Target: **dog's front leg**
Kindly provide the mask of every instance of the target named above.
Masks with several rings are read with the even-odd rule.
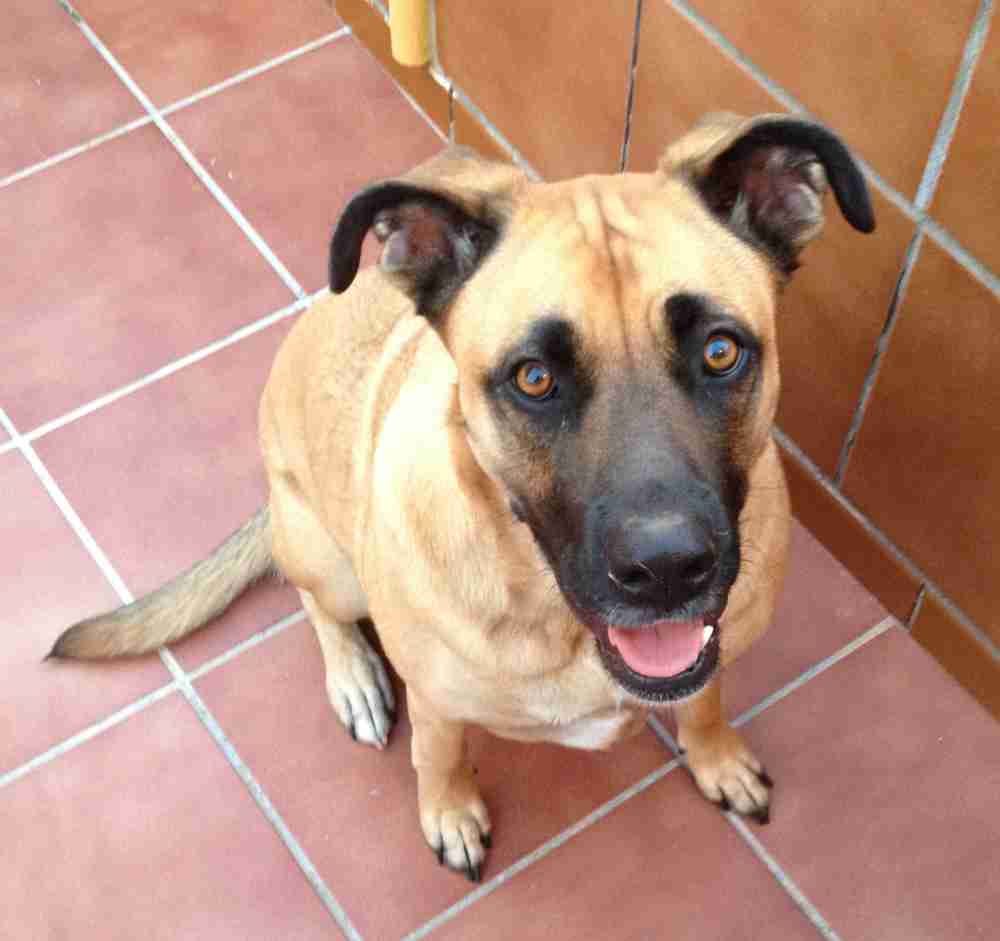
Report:
[[[678,743],[685,755],[686,763],[702,793],[725,810],[731,809],[754,818],[762,824],[768,823],[771,781],[760,762],[749,749],[738,732],[729,725],[723,715],[720,677],[716,676],[706,687],[693,697],[678,704],[675,709],[678,726]]]
[[[469,763],[466,752],[464,724],[441,718],[428,703],[412,691],[408,690],[408,705],[412,728],[412,761],[418,777],[418,796],[421,825],[426,839],[439,861],[464,874],[472,881],[480,881],[485,852],[490,844],[490,819],[475,780],[475,770]]]

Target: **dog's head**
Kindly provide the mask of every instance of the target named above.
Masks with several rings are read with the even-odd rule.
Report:
[[[750,470],[767,445],[780,391],[774,315],[777,292],[796,266],[799,252],[823,227],[822,198],[829,180],[842,213],[857,230],[872,231],[874,223],[865,182],[845,146],[824,127],[778,114],[749,119],[718,114],[669,147],[655,173],[585,177],[553,184],[534,184],[516,170],[453,151],[403,179],[374,185],[351,200],[334,234],[330,265],[333,291],[346,290],[357,271],[362,238],[370,228],[383,245],[380,267],[415,300],[416,311],[434,324],[458,368],[457,396],[468,445],[480,467],[501,489],[514,516],[529,527],[569,606],[594,633],[607,670],[626,691],[645,700],[662,701],[689,695],[707,682],[719,658],[718,621],[740,568],[740,521]]]

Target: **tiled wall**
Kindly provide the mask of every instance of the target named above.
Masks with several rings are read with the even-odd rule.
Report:
[[[504,3],[435,0],[436,59],[428,70],[403,69],[391,62],[381,0],[336,0],[337,10],[429,115],[457,141],[518,158],[543,178],[652,168],[662,147],[707,111],[806,113],[833,126],[867,164],[879,222],[875,236],[860,237],[834,214],[785,297],[780,327],[784,391],[779,421],[796,513],[967,687],[1000,716],[1000,546],[1000,166],[997,115],[1000,111],[1000,23],[990,28],[992,0],[805,3],[780,0],[761,6],[726,0],[630,0],[568,5],[538,0]]]

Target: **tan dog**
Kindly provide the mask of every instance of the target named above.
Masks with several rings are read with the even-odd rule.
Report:
[[[165,587],[117,612],[83,622],[65,632],[52,651],[57,658],[133,655],[170,643],[201,626],[274,565],[298,588],[323,650],[331,705],[357,740],[382,747],[394,722],[394,693],[385,667],[355,622],[371,615],[387,655],[407,686],[422,829],[440,860],[478,880],[492,828],[462,744],[466,724],[478,724],[500,736],[600,749],[638,728],[649,709],[672,706],[689,768],[708,799],[767,822],[770,780],[722,714],[719,671],[759,637],[770,622],[785,563],[789,524],[788,501],[771,430],[780,390],[774,319],[776,297],[802,246],[819,232],[827,178],[846,219],[862,232],[875,226],[864,181],[844,146],[826,129],[785,115],[745,119],[713,115],[667,151],[655,173],[587,177],[546,185],[466,151],[449,151],[399,180],[378,184],[353,197],[337,226],[330,251],[333,297],[318,302],[300,319],[278,354],[260,407],[261,434],[270,487],[270,504],[206,560]],[[379,269],[357,274],[362,241],[369,229],[383,245]]]

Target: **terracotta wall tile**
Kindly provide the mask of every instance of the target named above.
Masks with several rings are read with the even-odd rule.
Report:
[[[391,53],[389,29],[381,14],[365,0],[336,0],[335,5],[338,15],[352,30],[355,36],[372,54],[382,66],[405,91],[415,100],[443,135],[447,136],[449,131],[448,104],[448,94],[430,75],[427,68],[403,67],[393,59]]]
[[[981,54],[931,209],[934,216],[968,248],[995,271],[1000,271],[1000,228],[996,223],[1000,210],[1000,163],[997,159],[997,115],[1000,110],[1000,32],[995,25]]]
[[[1000,584],[996,576],[996,559],[1000,550],[1000,385],[996,365],[1000,357],[1000,300],[929,239],[924,244],[845,478],[845,492],[968,613],[1000,642]]]
[[[773,0],[762,15],[740,0],[696,0],[692,5],[747,57],[822,120],[838,128],[848,142],[909,198],[915,194],[977,9],[979,0],[958,0],[942,4],[896,0],[875,5],[867,0],[847,0],[837,3],[803,3],[798,0]]]
[[[880,335],[915,227],[898,209],[873,191],[877,230],[868,236],[856,232],[841,218],[831,197],[827,201],[827,226],[822,236],[803,252],[801,265],[779,305],[778,332],[783,386],[778,423],[826,474],[832,475]]]
[[[1000,665],[972,634],[956,621],[933,595],[928,594],[911,629],[912,635],[923,646],[970,692],[996,717],[1000,720]]]
[[[643,6],[629,151],[628,169],[638,171],[650,171],[667,145],[685,132],[704,114],[715,111],[726,111],[744,114],[782,111],[781,105],[744,71],[728,59],[695,28],[662,0],[647,0]]]
[[[443,70],[459,85],[545,178],[555,179],[591,172],[614,172],[618,168],[624,128],[626,102],[636,6],[631,2],[576,4],[571,8],[538,0],[524,3],[469,3],[464,0],[437,0],[436,9],[438,55]]]
[[[782,450],[781,454],[795,516],[840,562],[900,620],[907,619],[917,599],[920,581],[906,570],[794,457]]]

